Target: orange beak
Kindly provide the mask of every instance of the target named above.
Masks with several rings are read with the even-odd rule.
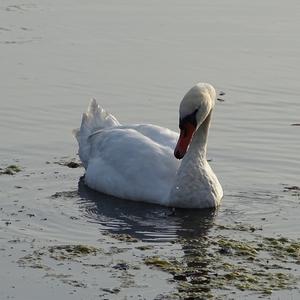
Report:
[[[182,126],[182,127],[180,131],[180,135],[176,146],[174,152],[174,156],[178,159],[182,159],[184,156],[190,143],[196,129],[196,127],[192,124],[188,122]]]

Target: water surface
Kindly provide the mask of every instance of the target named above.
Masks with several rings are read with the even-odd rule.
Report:
[[[15,262],[29,251],[54,244],[83,243],[112,247],[116,244],[104,234],[128,234],[140,242],[153,245],[157,254],[173,253],[180,256],[183,245],[174,241],[181,238],[206,237],[214,234],[214,224],[251,224],[262,228],[265,235],[298,239],[299,194],[284,190],[288,186],[299,186],[300,150],[299,127],[289,125],[300,122],[299,109],[300,88],[299,83],[300,65],[298,36],[300,4],[296,1],[275,2],[205,1],[118,1],[73,1],[65,0],[55,3],[47,0],[39,2],[3,0],[0,5],[1,98],[0,103],[1,169],[12,163],[22,166],[23,171],[14,176],[0,176],[1,213],[0,242],[4,250],[0,252],[8,276],[1,272],[1,290],[7,298],[28,299],[40,296],[42,290],[44,299],[56,297],[67,299],[74,297],[106,298],[103,287],[116,287],[122,280],[111,275],[110,264],[102,270],[103,283],[97,281],[98,271],[84,270],[72,265],[71,275],[80,270],[93,275],[78,277],[91,289],[60,283],[52,275],[44,278],[46,271],[19,267]],[[83,168],[69,169],[56,163],[76,156],[77,145],[70,131],[80,125],[81,114],[85,111],[91,97],[95,98],[122,123],[152,123],[178,130],[178,105],[185,92],[198,81],[210,82],[219,90],[226,91],[225,102],[216,104],[209,139],[208,155],[225,192],[221,208],[217,212],[174,211],[168,208],[116,199],[93,192],[82,184]],[[141,267],[146,279],[139,283],[139,274],[134,274],[136,283],[127,285],[118,295],[109,295],[118,299],[128,296],[152,299],[175,289],[176,282],[165,283],[169,276],[158,270]],[[135,250],[129,250],[117,259],[135,261]],[[285,291],[272,297],[297,297],[297,291]],[[14,243],[9,255],[9,241],[18,239],[23,242]],[[51,266],[57,274],[67,272]],[[22,280],[31,276],[33,281]],[[124,247],[121,241],[116,247]],[[154,293],[152,285],[158,287]]]

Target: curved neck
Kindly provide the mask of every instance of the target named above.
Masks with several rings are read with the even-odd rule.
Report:
[[[200,159],[201,160],[206,160],[206,153],[208,132],[211,119],[211,116],[212,112],[210,112],[204,121],[194,134],[192,141],[186,154],[182,161],[180,168],[183,164],[184,166],[185,161],[196,160]]]
[[[206,159],[206,152],[208,132],[211,118],[211,111],[204,121],[195,133],[189,148],[181,163],[169,195],[169,205],[175,205],[179,207],[212,207],[216,205],[216,199],[221,198],[221,187],[216,177],[210,167]]]

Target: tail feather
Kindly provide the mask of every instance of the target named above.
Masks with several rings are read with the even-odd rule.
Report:
[[[115,117],[108,113],[101,107],[98,104],[95,99],[92,99],[86,113],[83,113],[80,130],[79,128],[72,131],[77,140],[79,145],[79,155],[82,162],[85,167],[87,166],[90,152],[90,148],[91,146],[88,138],[95,132],[102,129],[117,126],[121,125],[120,124]]]

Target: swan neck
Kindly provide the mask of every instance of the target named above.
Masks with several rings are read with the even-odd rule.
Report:
[[[206,152],[208,131],[211,118],[211,111],[208,116],[195,133],[189,148],[181,163],[169,195],[169,205],[176,205],[180,207],[213,207],[217,205],[216,203],[222,198],[222,189],[215,175],[211,169],[206,159]]]
[[[196,156],[202,158],[202,159],[206,159],[207,145],[208,132],[211,118],[211,111],[204,121],[200,126],[195,133],[191,143],[188,151],[186,155],[188,159],[189,158],[191,153],[194,157],[196,153]]]

